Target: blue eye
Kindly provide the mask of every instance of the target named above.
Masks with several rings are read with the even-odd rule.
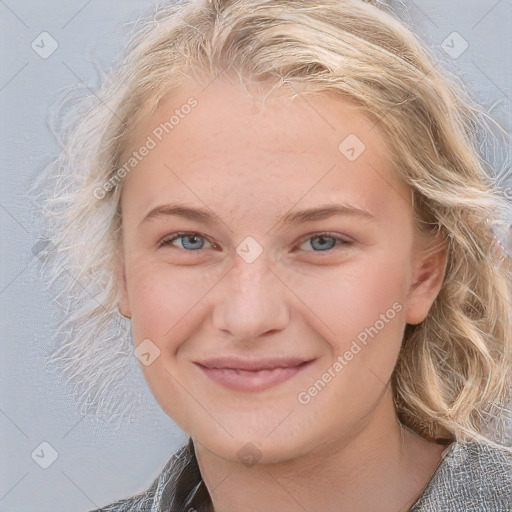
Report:
[[[159,244],[159,246],[164,246],[173,245],[173,242],[178,239],[182,239],[182,247],[178,247],[186,250],[190,252],[199,250],[203,248],[204,244],[205,237],[202,236],[196,233],[182,232],[181,233],[177,233],[168,238],[164,238]]]
[[[308,252],[323,252],[328,251],[332,249],[337,245],[350,245],[352,242],[343,238],[325,233],[320,233],[309,237],[303,240],[302,244],[311,241],[310,245],[315,250],[311,251],[305,251]],[[335,243],[340,241],[340,244]],[[319,243],[315,243],[316,240]]]

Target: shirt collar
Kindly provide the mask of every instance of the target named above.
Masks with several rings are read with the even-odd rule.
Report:
[[[200,512],[208,512],[211,499],[201,475],[198,464],[192,439],[190,436],[188,441],[169,462],[164,469],[160,477],[163,481],[164,486],[160,497],[153,506],[152,512],[186,512],[193,510]]]

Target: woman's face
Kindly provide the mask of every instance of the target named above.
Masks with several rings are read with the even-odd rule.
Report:
[[[132,319],[134,339],[146,380],[164,411],[189,435],[215,453],[232,460],[251,455],[265,461],[287,460],[327,442],[352,437],[378,412],[383,422],[393,414],[388,384],[399,352],[405,324],[422,322],[438,292],[442,276],[442,261],[422,257],[426,242],[415,233],[408,189],[396,178],[381,131],[354,104],[330,94],[266,98],[266,108],[240,88],[218,80],[202,91],[199,87],[181,88],[136,126],[134,142],[125,158],[136,158],[123,184],[122,207],[123,249],[119,277],[121,285],[120,311]]]

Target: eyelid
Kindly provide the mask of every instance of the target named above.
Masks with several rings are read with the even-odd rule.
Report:
[[[218,245],[211,241],[209,237],[199,232],[195,231],[181,231],[177,232],[164,236],[157,244],[158,248],[167,246],[171,246],[171,243],[175,240],[181,237],[190,236],[196,236],[204,239],[211,244],[214,249]],[[186,251],[189,252],[199,252],[197,251]]]
[[[352,245],[355,241],[347,236],[331,232],[321,232],[316,232],[310,233],[301,238],[294,247],[295,249],[304,243],[304,242],[313,238],[325,236],[325,237],[332,238],[339,241],[341,243],[334,246],[335,247],[329,250],[323,251],[303,251],[306,252],[312,252],[320,254],[323,252],[326,253],[330,253],[334,248],[338,246],[347,246]]]
[[[348,243],[355,241],[349,237],[345,235],[341,235],[337,233],[325,231],[321,231],[319,232],[313,232],[303,236],[300,240],[299,243],[303,243],[302,242],[311,238],[323,236],[328,237],[335,238]]]

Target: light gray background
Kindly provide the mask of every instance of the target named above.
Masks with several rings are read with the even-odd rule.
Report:
[[[99,81],[91,60],[95,58],[107,67],[119,50],[122,23],[134,19],[139,11],[151,5],[148,0],[70,0],[66,1],[0,0],[0,32],[2,43],[0,80],[1,130],[1,183],[0,206],[1,242],[0,296],[1,345],[2,349],[0,413],[1,449],[0,512],[53,512],[86,511],[145,489],[186,437],[158,407],[140,375],[140,387],[133,390],[134,398],[142,401],[140,418],[116,428],[91,417],[83,417],[75,405],[71,392],[60,384],[55,375],[43,369],[45,355],[50,349],[48,341],[58,322],[59,310],[39,278],[33,247],[40,237],[32,205],[25,195],[28,185],[59,149],[46,124],[48,105],[55,100],[61,87],[82,81],[94,87]],[[454,62],[478,97],[509,131],[511,126],[512,70],[512,0],[416,0],[408,3],[417,30],[423,31],[431,44],[438,46],[455,30],[469,43],[469,48]],[[49,58],[43,59],[31,49],[31,43],[44,30],[57,40],[59,47]],[[47,469],[43,469],[32,460],[31,453],[44,440],[58,451],[58,459]]]

